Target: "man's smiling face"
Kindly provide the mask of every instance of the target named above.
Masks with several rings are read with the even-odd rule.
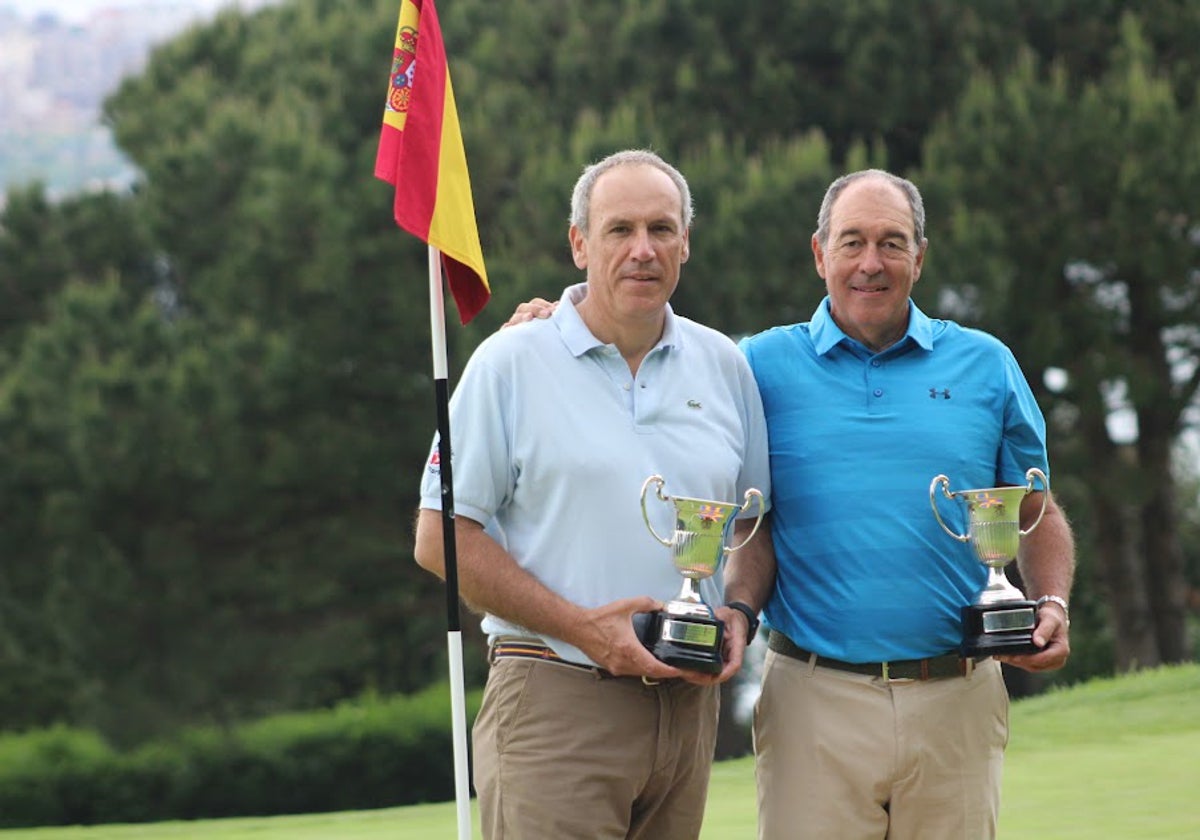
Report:
[[[920,275],[927,242],[915,240],[914,221],[911,207],[900,189],[882,178],[865,177],[846,186],[833,205],[830,217],[828,241],[822,245],[814,235],[812,245],[817,271],[825,281],[834,320],[847,335],[877,352],[898,341],[907,330],[909,299],[912,288]]]

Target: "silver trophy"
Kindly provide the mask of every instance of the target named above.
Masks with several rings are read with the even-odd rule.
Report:
[[[634,621],[639,638],[658,659],[673,666],[709,673],[719,673],[723,666],[721,651],[724,626],[698,592],[698,582],[715,574],[725,556],[743,547],[757,532],[765,511],[761,492],[753,488],[746,490],[743,504],[663,495],[664,479],[658,475],[652,475],[644,482],[641,493],[641,506],[646,526],[657,540],[671,550],[671,560],[684,579],[682,591],[659,612],[638,614]],[[646,507],[646,495],[653,484],[659,500],[674,505],[676,528],[670,540],[660,536],[651,523]],[[731,547],[726,545],[737,515],[746,511],[755,498],[758,504],[758,517],[750,533],[739,545]]]
[[[940,474],[933,479],[929,492],[934,515],[944,531],[958,541],[971,543],[977,557],[989,569],[987,584],[972,604],[961,608],[964,635],[961,650],[964,656],[1031,653],[1040,649],[1032,641],[1032,631],[1036,624],[1036,604],[1007,580],[1003,569],[1017,557],[1020,541],[1037,527],[1043,517],[1048,499],[1049,487],[1045,474],[1038,468],[1030,468],[1026,473],[1027,486],[949,491],[949,477]],[[968,522],[968,534],[960,534],[947,527],[938,510],[936,492],[939,487],[946,498],[965,504]],[[1019,514],[1022,499],[1034,489],[1034,478],[1039,480],[1044,491],[1041,508],[1035,521],[1025,530],[1020,529]]]

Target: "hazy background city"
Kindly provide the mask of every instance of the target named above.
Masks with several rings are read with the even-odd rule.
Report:
[[[140,71],[153,47],[193,24],[215,15],[221,8],[234,6],[246,11],[262,6],[274,0],[143,0],[132,2],[117,0],[0,0],[0,194],[37,180],[45,184],[51,194],[60,195],[92,186],[129,184],[136,171],[114,146],[109,131],[99,122],[102,102],[124,76]]]

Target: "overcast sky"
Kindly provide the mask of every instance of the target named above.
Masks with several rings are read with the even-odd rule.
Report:
[[[24,16],[32,16],[40,12],[52,12],[61,19],[77,22],[85,19],[96,10],[104,8],[143,6],[181,6],[207,11],[212,11],[228,3],[237,2],[237,0],[0,0],[0,7],[7,7],[15,9]]]

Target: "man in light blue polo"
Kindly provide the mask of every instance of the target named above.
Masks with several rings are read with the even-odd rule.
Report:
[[[663,475],[668,493],[718,501],[739,501],[752,486],[769,496],[766,427],[758,392],[745,358],[727,337],[673,313],[668,303],[689,254],[691,198],[684,176],[652,152],[627,150],[586,168],[573,193],[569,239],[575,265],[586,272],[586,283],[566,291],[553,317],[496,333],[482,343],[467,364],[450,405],[453,427],[456,527],[461,593],[483,616],[493,662],[473,735],[475,776],[485,837],[558,838],[693,838],[699,835],[716,732],[719,683],[736,671],[745,639],[730,644],[729,663],[719,676],[683,672],[654,659],[633,633],[632,615],[660,609],[682,586],[667,550],[651,536],[642,519],[641,488],[649,475]],[[416,560],[434,573],[443,572],[439,471],[432,457],[423,482],[416,541]],[[673,511],[661,503],[649,509],[657,533],[672,533]],[[742,551],[764,551],[769,542],[760,535]],[[721,606],[717,616],[728,621],[739,613]],[[709,581],[708,602],[719,604]]]

